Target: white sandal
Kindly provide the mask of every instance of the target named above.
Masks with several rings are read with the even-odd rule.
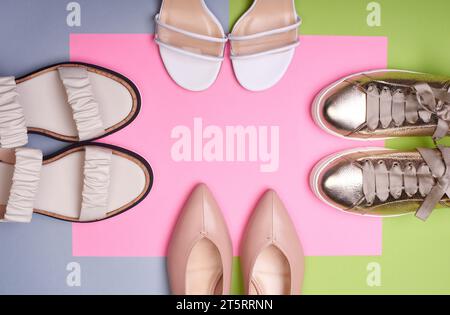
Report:
[[[27,132],[42,134],[63,141],[81,141],[97,139],[122,129],[134,120],[140,110],[140,95],[135,85],[125,77],[111,70],[88,64],[69,62],[47,67],[20,78],[8,77],[0,77],[0,148],[14,148],[26,145],[28,141]]]
[[[59,219],[74,222],[89,222],[103,220],[124,212],[133,207],[143,200],[151,189],[153,178],[151,167],[143,158],[131,152],[121,148],[104,144],[88,144],[78,143],[50,156],[43,158],[41,151],[29,148],[7,149],[0,149],[0,222],[19,222],[26,223],[31,221],[33,212]]]
[[[159,47],[160,54],[166,69],[170,76],[179,86],[192,91],[201,91],[210,87],[215,81],[219,73],[224,57],[224,50],[227,39],[220,23],[208,8],[203,0],[163,0],[159,14],[155,18],[156,25],[155,40]]]
[[[244,88],[253,91],[259,91],[267,89],[273,86],[281,80],[288,68],[292,60],[296,48],[299,44],[298,35],[298,28],[301,24],[301,20],[298,16],[296,12],[294,0],[254,0],[253,4],[245,14],[238,20],[229,36],[231,47],[231,57],[235,74],[237,79]]]

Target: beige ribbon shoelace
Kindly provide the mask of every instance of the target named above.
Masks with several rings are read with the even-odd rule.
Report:
[[[363,161],[360,165],[363,173],[363,190],[365,201],[368,206],[372,206],[377,199],[382,202],[386,202],[390,196],[396,200],[401,198],[403,192],[410,198],[420,194],[424,201],[416,213],[417,217],[423,220],[427,219],[435,207],[446,194],[450,198],[450,148],[440,146],[438,149],[418,149],[424,161],[420,164],[416,164],[409,162],[403,165],[399,162],[393,162],[388,171],[385,161],[381,160],[376,161],[368,160]]]
[[[450,89],[434,90],[426,83],[416,83],[413,87],[397,88],[393,93],[390,88],[385,86],[380,90],[375,83],[369,85],[365,91],[367,95],[367,110],[366,125],[369,130],[373,131],[381,127],[385,129],[393,124],[397,127],[403,126],[405,122],[411,124],[415,124],[419,119],[426,123],[430,122],[433,117],[438,118],[437,126],[432,139],[437,140],[447,135],[449,130],[450,116]]]

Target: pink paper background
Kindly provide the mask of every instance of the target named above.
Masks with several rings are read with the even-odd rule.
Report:
[[[174,84],[166,73],[151,35],[137,34],[74,34],[70,39],[71,60],[98,64],[122,73],[136,83],[142,95],[142,110],[136,121],[123,130],[108,137],[102,141],[130,149],[144,156],[151,163],[155,177],[154,186],[146,200],[128,212],[109,220],[87,225],[73,224],[73,256],[164,256],[171,231],[180,209],[192,188],[199,182],[207,183],[222,209],[234,243],[235,255],[239,255],[240,236],[248,217],[261,194],[269,187],[276,189],[288,208],[303,243],[306,255],[319,256],[380,255],[382,248],[382,227],[380,219],[358,217],[334,210],[316,199],[308,187],[309,172],[316,162],[325,156],[339,150],[360,146],[365,144],[332,137],[314,125],[310,113],[310,104],[318,90],[341,77],[358,71],[387,67],[387,38],[381,37],[303,36],[292,64],[283,80],[275,87],[265,92],[255,93],[244,90],[235,80],[230,62],[225,61],[218,79],[212,88],[202,93],[188,92]],[[245,162],[188,162],[178,163],[171,160],[170,151],[174,140],[170,138],[172,128],[178,125],[193,126],[193,117],[202,117],[204,125],[249,125],[280,126],[280,167],[276,173],[260,173],[259,163]],[[383,146],[381,142],[369,144]]]

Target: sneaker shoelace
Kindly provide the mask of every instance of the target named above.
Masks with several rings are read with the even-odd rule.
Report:
[[[418,83],[412,86],[399,85],[393,90],[382,82],[376,82],[384,85],[380,88],[376,83],[372,83],[363,89],[367,96],[367,100],[366,123],[355,130],[356,132],[366,127],[370,131],[374,131],[380,128],[385,129],[393,125],[398,128],[406,123],[413,125],[420,120],[428,124],[433,118],[437,119],[437,126],[432,139],[437,140],[447,135],[449,130],[450,118],[450,86],[445,87],[437,91],[433,90],[428,83]]]
[[[450,197],[450,148],[439,146],[439,149],[417,149],[422,157],[424,161],[415,165],[410,161],[404,165],[399,161],[395,161],[391,166],[389,170],[384,160],[381,159],[376,161],[369,160],[365,160],[357,164],[362,170],[363,174],[363,191],[364,197],[359,204],[366,202],[366,206],[372,206],[377,199],[381,202],[386,202],[390,196],[396,200],[400,199],[404,191],[408,198],[412,198],[419,195],[425,199],[415,215],[422,220],[426,220],[436,206],[446,194]]]

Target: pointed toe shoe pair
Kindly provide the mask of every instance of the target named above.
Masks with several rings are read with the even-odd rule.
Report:
[[[206,185],[200,184],[193,191],[184,206],[174,229],[168,250],[167,264],[171,290],[174,295],[226,295],[230,294],[231,282],[233,253],[231,240],[225,220],[217,203],[212,194]],[[245,294],[253,295],[281,295],[300,294],[303,277],[304,259],[302,247],[294,226],[285,207],[275,191],[269,190],[263,196],[258,203],[246,227],[242,241],[241,250],[241,266],[243,273]]]

